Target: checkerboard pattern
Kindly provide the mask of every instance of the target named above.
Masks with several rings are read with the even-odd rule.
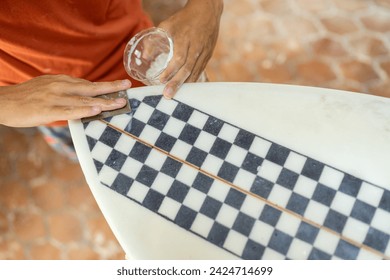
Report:
[[[175,100],[166,100],[158,96],[150,96],[140,101],[132,99],[133,115],[122,115],[109,118],[110,127],[98,120],[85,125],[88,142],[102,183],[210,242],[245,259],[322,259],[339,258],[344,259],[385,258],[390,256],[390,192],[381,188],[239,128]],[[141,140],[137,140],[119,131],[124,131]],[[180,158],[188,164],[177,161],[174,157]],[[167,153],[151,148],[157,147]],[[207,171],[207,175],[199,170]]]

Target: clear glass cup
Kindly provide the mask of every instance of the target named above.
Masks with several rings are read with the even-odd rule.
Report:
[[[126,72],[133,78],[147,85],[157,85],[161,84],[159,80],[160,75],[166,68],[173,55],[173,43],[172,39],[166,31],[160,28],[153,27],[142,31],[134,36],[127,44],[124,53],[123,61]]]
[[[164,30],[156,27],[152,27],[136,34],[127,44],[124,51],[123,61],[125,69],[129,76],[147,85],[158,85],[162,84],[159,79],[161,74],[166,68],[173,56],[173,49],[174,51],[173,41],[169,34]],[[197,82],[205,82],[207,79],[205,72],[202,72]]]

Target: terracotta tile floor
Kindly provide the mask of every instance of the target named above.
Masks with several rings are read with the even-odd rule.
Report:
[[[211,81],[243,81],[297,84],[343,89],[390,97],[390,0],[324,0],[320,1],[304,0],[226,0],[218,44],[207,69]],[[101,214],[91,194],[78,165],[70,162],[50,150],[35,129],[13,129],[0,126],[0,236],[0,259],[124,259],[123,253]],[[186,1],[151,1],[145,1],[145,5],[154,15],[157,23],[177,8],[173,3]]]

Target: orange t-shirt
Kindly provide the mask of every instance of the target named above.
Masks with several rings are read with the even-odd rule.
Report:
[[[0,85],[10,85],[19,83],[43,74],[65,74],[93,81],[105,81],[129,78],[123,67],[123,52],[126,44],[131,37],[141,30],[151,26],[151,22],[147,15],[143,12],[140,0],[63,0],[59,1],[47,0],[2,0],[0,7]]]

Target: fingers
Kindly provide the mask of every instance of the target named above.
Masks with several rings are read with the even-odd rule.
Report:
[[[129,80],[125,79],[126,80],[122,80],[110,82],[96,82],[82,81],[76,84],[72,84],[71,93],[80,95],[89,96],[96,96],[117,91],[124,90],[125,90],[131,87],[131,83]]]

